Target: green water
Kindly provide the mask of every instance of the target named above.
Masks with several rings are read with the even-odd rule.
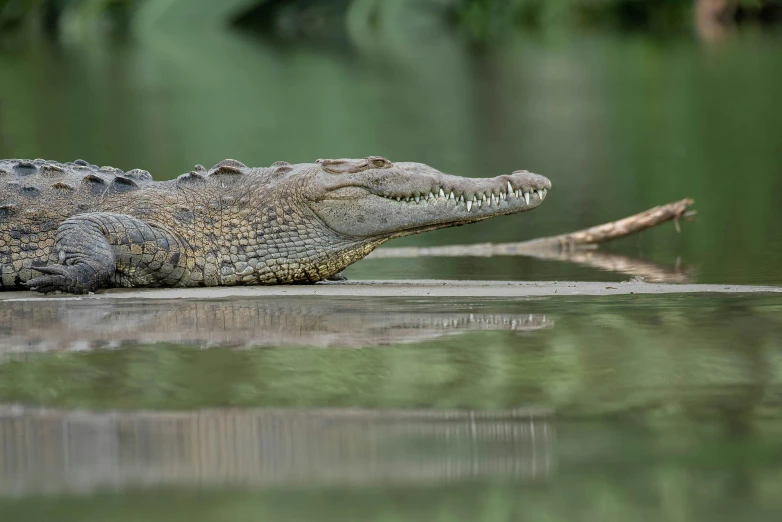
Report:
[[[640,416],[646,419],[713,415],[722,408],[776,415],[782,395],[782,299],[775,295],[713,297],[696,294],[679,296],[572,297],[497,301],[454,298],[450,300],[373,298],[270,298],[268,302],[245,298],[221,301],[33,302],[4,303],[5,348],[0,373],[0,403],[84,409],[179,410],[228,407],[315,408],[413,408],[499,410],[536,406],[557,411],[558,417]]]
[[[0,313],[0,441],[0,512],[9,519],[57,520],[509,520],[528,517],[545,520],[777,520],[782,505],[782,301],[775,295],[693,295],[464,300],[279,297],[267,299],[144,301],[7,301]]]
[[[687,295],[478,300],[282,298],[251,300],[1,302],[0,307],[0,519],[5,520],[487,520],[779,520],[782,505],[782,300],[772,295]],[[652,279],[731,284],[782,284],[782,127],[780,34],[742,30],[715,45],[684,35],[664,38],[632,34],[521,34],[486,49],[476,49],[431,13],[401,1],[384,3],[392,13],[369,26],[355,20],[333,41],[278,40],[205,21],[176,1],[168,14],[140,12],[137,31],[123,38],[64,38],[59,42],[13,33],[0,35],[0,157],[40,157],[148,169],[160,180],[231,156],[251,165],[379,154],[394,160],[425,162],[454,175],[489,176],[524,168],[547,175],[555,185],[545,203],[533,212],[399,240],[389,246],[515,241],[582,228],[685,197],[695,198],[699,221],[662,227],[603,247],[608,262],[565,262],[511,257],[362,260],[346,272],[351,279],[427,278],[618,281],[639,275]]]

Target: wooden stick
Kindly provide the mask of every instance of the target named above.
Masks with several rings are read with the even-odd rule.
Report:
[[[520,242],[494,244],[490,243],[433,247],[402,247],[377,249],[366,258],[415,257],[443,257],[472,256],[487,257],[499,255],[522,255],[538,257],[545,251],[569,251],[587,248],[595,248],[597,244],[633,234],[672,220],[678,225],[678,220],[690,220],[696,212],[688,209],[695,201],[688,198],[679,201],[659,206],[626,218],[566,234]]]
[[[655,207],[635,215],[618,220],[571,233],[527,241],[520,243],[530,248],[548,248],[573,249],[583,245],[594,245],[630,235],[669,221],[674,220],[678,233],[679,229],[678,220],[683,219],[691,219],[696,212],[688,209],[695,201],[687,197],[679,201]]]

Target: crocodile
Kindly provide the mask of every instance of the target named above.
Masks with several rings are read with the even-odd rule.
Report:
[[[322,159],[312,163],[276,162],[266,168],[252,168],[229,158],[208,169],[200,165],[173,180],[155,181],[148,171],[100,167],[81,160],[65,163],[42,160],[0,160],[0,290],[28,288],[42,292],[87,293],[110,287],[176,287],[310,283],[339,278],[342,270],[392,238],[480,221],[492,217],[530,210],[541,204],[552,184],[546,177],[523,170],[492,178],[470,178],[448,175],[422,163],[393,163],[381,156],[356,159]]]

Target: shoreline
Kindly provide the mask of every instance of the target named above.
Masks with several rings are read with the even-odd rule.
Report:
[[[358,280],[344,282],[307,285],[242,286],[198,288],[125,289],[111,289],[88,295],[47,295],[26,291],[0,292],[0,302],[71,300],[156,299],[210,299],[291,296],[357,297],[464,297],[487,298],[632,295],[637,294],[744,293],[782,293],[782,287],[757,285],[707,284],[676,284],[633,282],[518,281],[434,280]]]

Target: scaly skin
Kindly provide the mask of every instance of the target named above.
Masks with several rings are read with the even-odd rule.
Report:
[[[163,287],[311,283],[330,278],[389,239],[532,209],[542,201],[551,183],[544,177],[524,171],[489,179],[452,177],[420,163],[392,163],[378,156],[359,159],[321,160],[315,163],[293,165],[280,161],[267,168],[250,168],[234,160],[225,160],[208,171],[200,166],[172,181],[155,182],[147,171],[100,168],[82,161],[64,164],[39,160],[0,160],[0,290],[28,288],[45,292],[62,291],[80,294],[107,287]]]

